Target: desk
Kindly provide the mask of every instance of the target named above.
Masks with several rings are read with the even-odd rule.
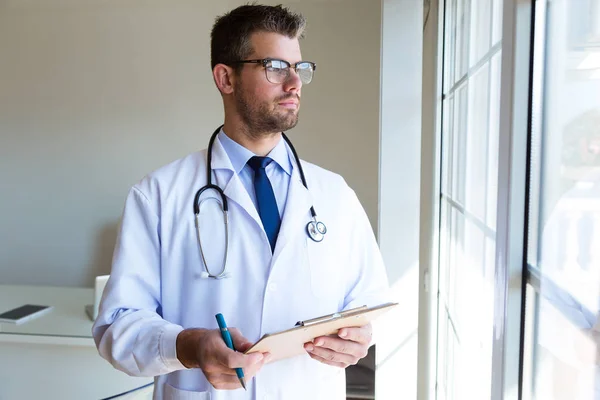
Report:
[[[25,399],[59,399],[63,400],[101,399],[132,390],[152,382],[153,378],[135,378],[115,369],[98,354],[91,333],[92,323],[85,312],[85,305],[93,302],[93,289],[29,286],[0,285],[0,312],[28,303],[50,305],[54,307],[49,313],[20,325],[0,323],[0,400]]]

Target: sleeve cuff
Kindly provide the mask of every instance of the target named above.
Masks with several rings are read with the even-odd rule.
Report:
[[[177,335],[184,329],[180,325],[171,324],[164,327],[159,340],[159,352],[161,359],[168,371],[182,370],[186,368],[177,357],[176,346]]]

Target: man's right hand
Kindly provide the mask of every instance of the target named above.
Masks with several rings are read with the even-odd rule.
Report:
[[[193,329],[184,329],[177,337],[176,346],[178,359],[188,368],[201,368],[208,381],[217,389],[240,389],[241,385],[236,375],[235,368],[242,367],[247,383],[256,374],[268,359],[270,353],[253,353],[248,355],[242,354],[253,345],[242,336],[237,328],[228,328],[237,352],[227,348],[219,330]]]

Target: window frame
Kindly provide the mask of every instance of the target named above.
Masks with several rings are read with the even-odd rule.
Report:
[[[498,170],[498,189],[496,260],[496,302],[494,322],[493,370],[491,400],[522,399],[523,363],[523,352],[526,282],[527,232],[528,228],[527,205],[528,196],[527,187],[530,167],[529,160],[532,82],[532,58],[535,6],[535,0],[504,0],[503,13],[500,109],[500,126]]]

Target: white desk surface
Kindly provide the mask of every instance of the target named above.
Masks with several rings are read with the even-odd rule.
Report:
[[[85,305],[94,303],[94,289],[88,288],[5,285],[0,285],[0,313],[25,304],[33,304],[50,305],[54,308],[46,314],[21,324],[0,323],[0,342],[39,343],[94,346],[91,331],[93,322],[89,318],[85,311]]]
[[[72,288],[37,286],[0,285],[0,313],[27,303],[51,305],[55,308],[46,314],[19,325],[4,323],[0,324],[0,368],[0,399],[59,399],[70,400],[106,398],[135,389],[152,382],[153,378],[131,377],[114,368],[97,354],[91,333],[92,323],[85,311],[85,305],[93,303],[95,291],[91,288]],[[130,398],[150,398],[153,389],[151,385],[142,392],[133,392]]]

